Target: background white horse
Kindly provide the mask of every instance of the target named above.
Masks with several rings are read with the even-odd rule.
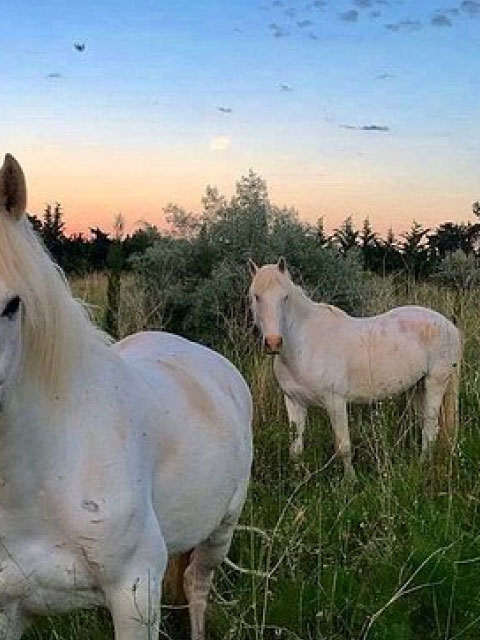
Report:
[[[432,310],[415,306],[404,306],[374,317],[353,318],[334,306],[314,302],[290,279],[284,259],[280,258],[277,264],[266,265],[259,268],[250,260],[252,280],[250,290],[251,305],[254,319],[261,331],[266,349],[275,356],[274,371],[278,382],[283,391],[289,420],[296,426],[297,435],[291,447],[292,456],[303,452],[303,434],[308,405],[321,405],[328,411],[335,437],[337,450],[342,457],[347,475],[353,475],[347,413],[347,402],[367,402],[391,396],[422,382],[423,408],[422,453],[426,456],[437,436],[440,418],[445,429],[455,429],[458,421],[458,382],[461,357],[461,336],[457,328],[443,316]]]
[[[161,584],[168,554],[194,549],[185,577],[193,640],[204,639],[204,613],[214,568],[225,558],[246,494],[251,462],[251,396],[242,377],[229,361],[212,351],[172,335],[152,332],[134,335],[111,347],[108,338],[94,327],[39,242],[25,217],[26,195],[24,175],[13,157],[7,155],[0,173],[0,551],[0,639],[18,640],[33,614],[50,614],[78,607],[106,605],[112,613],[116,640],[156,639],[158,633]]]

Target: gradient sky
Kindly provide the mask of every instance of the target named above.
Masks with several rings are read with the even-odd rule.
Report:
[[[358,223],[368,214],[376,230],[405,229],[414,218],[429,226],[447,220],[471,219],[471,203],[480,198],[480,0],[403,0],[237,0],[127,1],[3,0],[1,9],[0,78],[0,151],[13,153],[25,169],[29,186],[29,211],[41,212],[46,202],[62,202],[70,231],[94,225],[110,228],[115,214],[122,211],[130,228],[141,219],[162,225],[164,206],[171,201],[197,211],[206,185],[214,185],[230,196],[236,180],[251,168],[267,179],[273,203],[295,206],[303,219],[314,221],[323,214],[330,230],[351,212]],[[74,43],[85,44],[84,51],[75,50]]]

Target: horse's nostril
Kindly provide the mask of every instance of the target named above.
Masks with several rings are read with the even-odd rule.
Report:
[[[279,351],[282,345],[283,341],[282,336],[273,334],[275,335],[269,335],[265,337],[264,342],[266,348],[271,352],[275,353]]]

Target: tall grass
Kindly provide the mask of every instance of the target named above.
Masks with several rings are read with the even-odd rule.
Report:
[[[445,291],[426,284],[408,290],[390,280],[373,280],[367,307],[372,314],[403,303],[423,304],[455,317],[464,334],[465,357],[461,388],[461,430],[451,460],[422,467],[419,462],[420,431],[411,396],[349,410],[358,481],[354,486],[343,483],[341,465],[334,455],[331,429],[321,409],[309,412],[305,455],[297,465],[288,458],[289,432],[283,401],[271,371],[271,360],[259,352],[252,341],[239,345],[232,336],[222,349],[249,380],[255,403],[255,458],[249,495],[229,558],[247,573],[225,565],[217,574],[208,615],[210,639],[283,640],[477,640],[480,636],[480,442],[479,425],[480,407],[479,378],[480,294]],[[106,639],[112,636],[109,618],[105,613],[75,613],[66,617],[44,621],[30,632],[29,639],[54,640]],[[132,330],[148,325],[139,313],[131,283],[123,288],[123,327]],[[101,308],[106,297],[104,280],[74,282],[74,290]],[[175,632],[176,612],[165,609],[165,631],[173,638],[183,637]]]

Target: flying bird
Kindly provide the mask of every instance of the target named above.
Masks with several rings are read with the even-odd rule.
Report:
[[[282,82],[279,86],[279,90],[282,92],[290,92],[293,90],[291,86],[287,84],[283,83]]]
[[[218,109],[221,113],[228,114],[232,113],[233,111],[233,109],[229,107],[227,107],[219,106]]]
[[[84,51],[86,46],[85,43],[74,43],[74,47],[77,51],[82,52]]]

